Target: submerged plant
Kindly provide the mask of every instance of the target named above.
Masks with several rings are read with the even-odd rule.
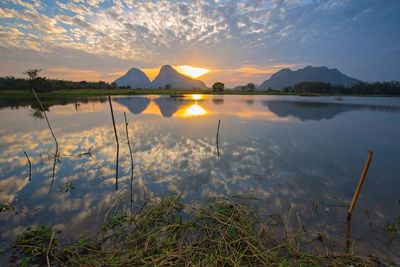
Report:
[[[121,226],[127,217],[127,214],[125,213],[114,213],[110,218],[108,222],[108,226],[111,228],[118,227],[116,226]]]
[[[63,185],[59,186],[59,192],[68,192],[74,190],[75,190],[75,188],[72,182],[67,182]]]
[[[16,242],[16,246],[22,255],[20,265],[27,265],[30,263],[44,264],[47,260],[48,262],[51,255],[56,255],[55,250],[59,245],[59,236],[61,231],[57,230],[53,230],[50,226],[41,225],[36,228],[28,228],[21,235],[17,236]]]
[[[400,216],[399,216],[392,222],[388,222],[385,227],[384,229],[387,237],[390,242],[400,237]]]
[[[14,208],[12,204],[10,203],[0,203],[0,213],[1,213],[14,210]]]

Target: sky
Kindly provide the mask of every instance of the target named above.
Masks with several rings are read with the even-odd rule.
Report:
[[[228,0],[195,0],[187,1],[169,0],[82,0],[62,1],[34,0],[0,0],[0,76],[12,75],[19,78],[25,70],[32,68],[42,69],[42,75],[51,78],[73,80],[112,81],[134,67],[142,69],[152,80],[162,65],[185,66],[197,67],[209,70],[205,75],[198,77],[210,87],[214,81],[220,81],[231,87],[252,82],[258,84],[270,77],[273,73],[283,68],[299,69],[308,65],[335,68],[350,76],[366,81],[400,80],[400,0],[394,0]]]

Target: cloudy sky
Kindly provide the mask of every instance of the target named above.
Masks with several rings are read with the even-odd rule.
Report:
[[[349,75],[366,81],[387,80],[400,80],[400,0],[255,0],[241,1],[213,0],[169,1],[159,0],[84,0],[62,1],[34,0],[0,0],[0,76],[11,75],[20,76],[23,71],[29,68],[41,68],[46,77],[77,80],[101,80],[112,81],[132,67],[144,69],[152,79],[160,66],[166,64],[177,66],[184,65],[207,68],[211,72],[199,78],[209,85],[218,80],[230,86],[251,82],[260,83],[282,67],[295,69],[309,65],[336,68]]]

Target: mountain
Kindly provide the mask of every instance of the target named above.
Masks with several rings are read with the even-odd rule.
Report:
[[[152,86],[150,79],[148,78],[144,72],[139,69],[135,68],[131,68],[125,75],[115,80],[116,84],[119,86],[128,86],[128,85],[132,88],[145,88],[143,89],[151,88]]]
[[[164,89],[168,84],[171,89],[207,89],[206,85],[202,81],[190,78],[179,73],[169,65],[165,65],[161,67],[160,71],[157,76],[152,82],[152,88],[160,88]]]
[[[307,67],[293,71],[289,69],[283,69],[275,73],[267,80],[262,83],[257,89],[261,90],[265,90],[270,87],[273,89],[282,89],[285,87],[294,85],[301,82],[325,82],[330,83],[336,85],[342,85],[347,86],[355,84],[361,81],[360,80],[350,77],[342,73],[336,69],[330,69],[326,67],[317,67],[307,66]]]

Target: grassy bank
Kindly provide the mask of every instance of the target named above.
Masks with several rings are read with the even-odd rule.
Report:
[[[299,228],[292,232],[286,228],[285,218],[277,214],[262,219],[251,208],[223,198],[215,199],[205,203],[188,205],[182,204],[179,196],[173,195],[158,201],[148,202],[135,212],[127,214],[115,210],[107,212],[104,223],[95,236],[89,239],[81,239],[73,243],[61,245],[60,231],[44,226],[28,230],[18,237],[15,246],[15,263],[22,265],[32,264],[54,266],[210,266],[378,266],[381,262],[375,258],[357,256],[350,252],[336,254],[326,249],[324,236],[318,236],[322,248],[321,253],[302,251],[302,237],[313,234],[306,231],[299,220]],[[277,231],[277,226],[282,231]]]

